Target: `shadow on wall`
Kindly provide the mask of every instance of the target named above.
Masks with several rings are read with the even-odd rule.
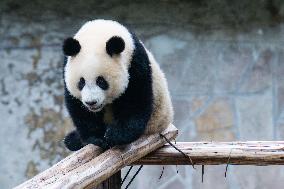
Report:
[[[70,1],[62,1],[52,0],[46,1],[34,0],[30,1],[26,0],[21,1],[9,0],[2,0],[0,3],[0,12],[4,15],[8,15],[15,16],[19,19],[26,19],[34,22],[38,22],[60,18],[60,20],[89,20],[99,16],[103,18],[112,18],[131,25],[137,25],[136,20],[140,20],[139,24],[151,25],[164,23],[167,27],[185,26],[198,27],[199,32],[205,29],[220,28],[220,27],[238,29],[249,30],[258,27],[273,26],[283,21],[284,15],[284,2],[280,0],[253,0],[249,1],[245,0],[233,1],[226,0],[222,1],[218,0],[174,0],[155,2],[148,0],[139,1],[135,0],[118,1],[114,0],[106,1],[102,0]]]

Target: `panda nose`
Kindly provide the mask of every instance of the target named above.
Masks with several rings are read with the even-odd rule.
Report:
[[[97,101],[88,101],[90,102],[85,102],[87,105],[92,106],[97,104]]]

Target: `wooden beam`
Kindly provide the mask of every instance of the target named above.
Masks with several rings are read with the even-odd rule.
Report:
[[[60,162],[37,176],[16,187],[18,189],[22,188],[29,189],[46,188],[55,189],[59,189],[63,188],[68,189],[94,188],[117,172],[125,166],[128,165],[164,145],[167,142],[158,134],[152,134],[154,135],[143,136],[134,142],[128,145],[113,148],[97,156],[101,151],[93,145],[88,145],[79,151],[64,159]],[[171,124],[162,134],[171,140],[177,136],[178,130]]]
[[[17,189],[24,188],[34,189],[43,188],[42,183],[51,179],[56,179],[60,178],[60,175],[65,175],[72,171],[73,170],[89,162],[96,157],[102,152],[101,148],[98,147],[93,145],[88,145],[83,148],[76,152],[75,152],[59,162],[43,172],[37,175],[31,179],[16,187]]]
[[[223,164],[250,165],[284,165],[284,141],[250,141],[246,142],[180,142],[175,145],[180,149],[186,154],[191,157],[192,161],[197,165],[214,165]],[[148,165],[185,165],[190,164],[190,161],[181,154],[169,145],[167,144],[161,148],[134,162],[133,165],[141,165],[139,164]]]
[[[121,171],[119,171],[113,175],[109,178],[104,181],[98,186],[93,189],[121,189]]]
[[[166,141],[157,134],[156,135],[144,136],[132,143],[128,145],[114,148],[107,151],[100,155],[101,149],[93,145],[88,145],[77,152],[72,154],[55,165],[31,179],[16,187],[17,189],[24,188],[49,188],[53,189],[58,188],[93,188],[105,181],[99,188],[106,188],[113,185],[114,182],[117,187],[120,180],[119,174],[120,169],[129,164],[138,165],[186,165],[190,164],[190,160],[168,144],[164,145]],[[195,165],[209,165],[226,164],[249,165],[284,165],[284,141],[249,141],[247,142],[184,142],[176,143],[176,146],[191,158]],[[177,129],[172,125],[163,133],[168,139],[173,139],[177,134]],[[148,153],[156,149],[157,150],[149,154]],[[115,177],[110,176],[117,173]],[[157,149],[162,146],[162,148]]]

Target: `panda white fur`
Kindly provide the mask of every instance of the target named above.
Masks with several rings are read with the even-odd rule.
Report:
[[[64,41],[63,50],[67,58],[64,65],[65,100],[67,108],[72,119],[76,129],[70,133],[65,137],[65,144],[67,148],[73,151],[77,150],[89,143],[92,143],[106,149],[116,145],[120,145],[127,144],[137,139],[143,134],[147,134],[158,133],[164,130],[173,120],[173,110],[166,80],[164,75],[152,54],[148,51],[137,37],[125,27],[119,23],[114,21],[101,19],[87,22],[80,29],[73,38],[68,38]]]

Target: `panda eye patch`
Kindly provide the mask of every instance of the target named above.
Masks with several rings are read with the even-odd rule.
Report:
[[[101,89],[106,90],[109,88],[109,84],[108,83],[104,78],[103,76],[98,76],[96,80],[96,83]]]
[[[81,91],[85,85],[85,79],[81,77],[78,83],[78,89]]]

